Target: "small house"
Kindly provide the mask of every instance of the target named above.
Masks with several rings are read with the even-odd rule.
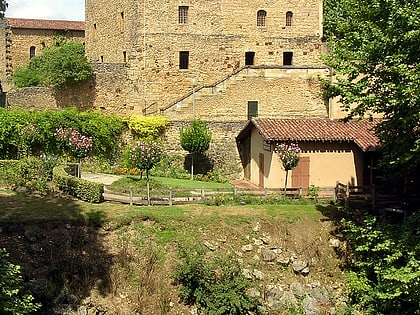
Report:
[[[333,187],[337,181],[342,183],[361,186],[371,184],[373,176],[374,149],[378,147],[379,140],[373,131],[377,121],[368,120],[343,122],[338,120],[322,119],[286,119],[280,120],[274,119],[252,118],[239,133],[236,140],[243,168],[243,175],[245,179],[261,187],[268,188],[283,188],[285,181],[285,171],[274,149],[276,143],[297,143],[301,150],[298,167],[289,172],[288,187],[301,188],[307,188],[311,185],[322,187]]]

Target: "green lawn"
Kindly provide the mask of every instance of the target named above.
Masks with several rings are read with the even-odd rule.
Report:
[[[202,189],[200,188],[209,189],[222,189],[233,188],[233,186],[229,183],[206,182],[202,181],[180,179],[164,177],[155,177],[151,176],[150,179],[150,187],[153,189],[170,189],[168,188],[177,189]],[[125,176],[120,179],[114,182],[110,187],[121,187],[146,188],[146,178],[141,179],[137,176]]]

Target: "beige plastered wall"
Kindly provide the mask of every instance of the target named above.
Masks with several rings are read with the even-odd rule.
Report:
[[[302,150],[301,157],[310,157],[309,175],[309,185],[313,185],[321,187],[334,187],[337,181],[346,184],[359,185],[363,185],[364,154],[355,144],[348,142],[304,142],[299,144]],[[251,147],[251,177],[250,181],[259,186],[259,154],[264,154],[264,174],[264,187],[269,188],[283,188],[285,181],[285,172],[276,154],[263,149],[263,139],[259,134],[255,127],[252,132]],[[292,187],[292,170],[288,176],[288,187]]]

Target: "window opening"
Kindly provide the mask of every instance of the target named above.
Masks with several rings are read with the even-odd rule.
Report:
[[[290,26],[288,27],[292,26],[292,22],[293,14],[291,11],[288,11],[286,14],[286,26]]]
[[[126,51],[123,51],[123,62],[126,63],[127,61],[127,55]]]
[[[119,14],[121,15],[120,24],[120,28],[121,32],[124,32],[125,30],[124,16],[124,12],[123,11]]]
[[[245,65],[250,66],[250,65],[254,65],[254,62],[255,52],[246,52],[245,55]]]
[[[31,46],[30,49],[30,58],[33,58],[36,54],[36,48],[35,46]]]
[[[258,101],[248,101],[248,120],[250,120],[254,117],[258,117]]]
[[[188,11],[189,7],[187,6],[179,6],[179,11],[178,9],[179,17],[179,24],[187,24],[188,22]]]
[[[266,16],[267,14],[265,10],[259,10],[257,13],[257,26],[260,27],[265,27],[266,25]]]
[[[189,67],[189,51],[180,51],[179,56],[179,69],[188,69]]]
[[[293,59],[293,52],[283,52],[283,65],[285,66],[292,65]]]

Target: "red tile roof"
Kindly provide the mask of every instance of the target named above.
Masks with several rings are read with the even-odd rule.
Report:
[[[347,122],[343,122],[338,120],[322,119],[290,119],[286,120],[268,119],[262,119],[256,118],[251,120],[240,134],[246,130],[251,123],[255,126],[266,141],[341,141],[353,142],[365,151],[378,147],[379,141],[373,130],[378,120],[371,121],[369,120],[358,121],[354,120]]]
[[[70,30],[85,31],[85,22],[79,21],[52,20],[29,19],[11,18],[7,18],[9,23],[12,28],[27,29],[35,29],[58,30]]]

